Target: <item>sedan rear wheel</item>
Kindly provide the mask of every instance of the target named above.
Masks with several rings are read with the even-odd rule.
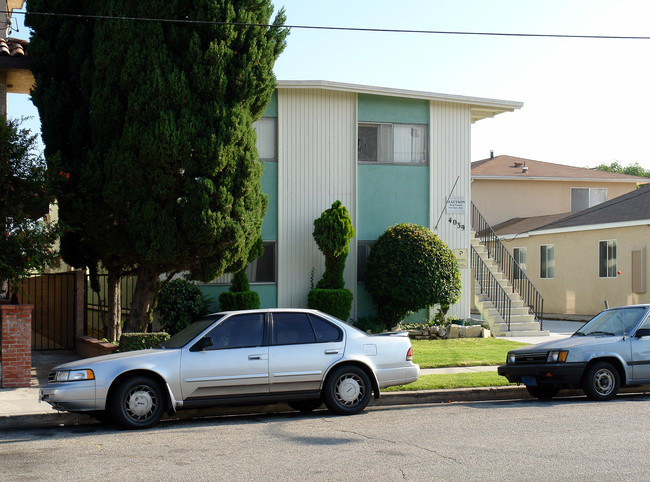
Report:
[[[617,394],[620,387],[620,376],[617,369],[609,363],[605,362],[599,362],[590,366],[584,376],[583,383],[583,390],[589,399],[597,401],[605,401],[614,398]]]
[[[126,380],[119,385],[111,397],[110,406],[111,415],[115,423],[125,428],[132,429],[148,428],[156,424],[162,416],[164,405],[164,398],[162,390],[157,382],[149,377],[143,376],[135,376]]]
[[[338,414],[345,415],[355,414],[361,412],[368,404],[370,400],[372,390],[370,378],[364,370],[355,366],[342,366],[334,370],[328,377],[325,383],[323,391],[323,399],[328,409]]]

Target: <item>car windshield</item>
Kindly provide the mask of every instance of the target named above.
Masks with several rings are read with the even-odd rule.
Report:
[[[200,333],[206,329],[216,321],[220,320],[224,315],[222,314],[215,315],[210,315],[191,324],[189,326],[177,333],[161,344],[161,348],[181,348],[183,347],[192,340]]]
[[[625,308],[607,310],[600,313],[576,332],[573,336],[596,336],[600,335],[619,336],[628,335],[639,319],[646,311],[646,307],[631,307]]]

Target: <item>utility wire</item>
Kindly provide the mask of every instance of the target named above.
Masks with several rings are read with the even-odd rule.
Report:
[[[345,31],[414,34],[445,35],[480,36],[511,37],[550,38],[579,39],[633,40],[650,40],[650,36],[589,35],[554,34],[520,33],[486,32],[470,31],[423,30],[407,29],[346,27],[303,25],[280,25],[238,22],[228,22],[182,19],[169,19],[138,17],[91,15],[45,12],[29,12],[29,15],[83,19],[106,20],[118,20],[197,25],[230,26],[243,26],[250,27],[300,29]],[[28,12],[13,12],[14,15],[19,14],[26,15]],[[11,12],[5,11],[0,13],[10,14]]]

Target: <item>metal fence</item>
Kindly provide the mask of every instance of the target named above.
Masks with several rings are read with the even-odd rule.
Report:
[[[32,317],[32,350],[72,350],[75,346],[76,284],[74,271],[64,273],[46,274],[25,279],[20,284],[17,291],[19,304],[34,304],[34,311]]]

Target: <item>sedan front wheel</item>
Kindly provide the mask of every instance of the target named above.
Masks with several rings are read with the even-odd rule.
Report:
[[[583,390],[589,399],[597,401],[605,401],[614,398],[617,394],[620,387],[620,376],[618,371],[612,364],[605,362],[599,362],[590,366],[584,376],[583,381]]]
[[[120,384],[112,395],[110,403],[110,411],[114,422],[125,428],[132,429],[148,428],[156,424],[162,417],[165,402],[162,389],[156,381],[146,376],[136,376],[127,379]]]

